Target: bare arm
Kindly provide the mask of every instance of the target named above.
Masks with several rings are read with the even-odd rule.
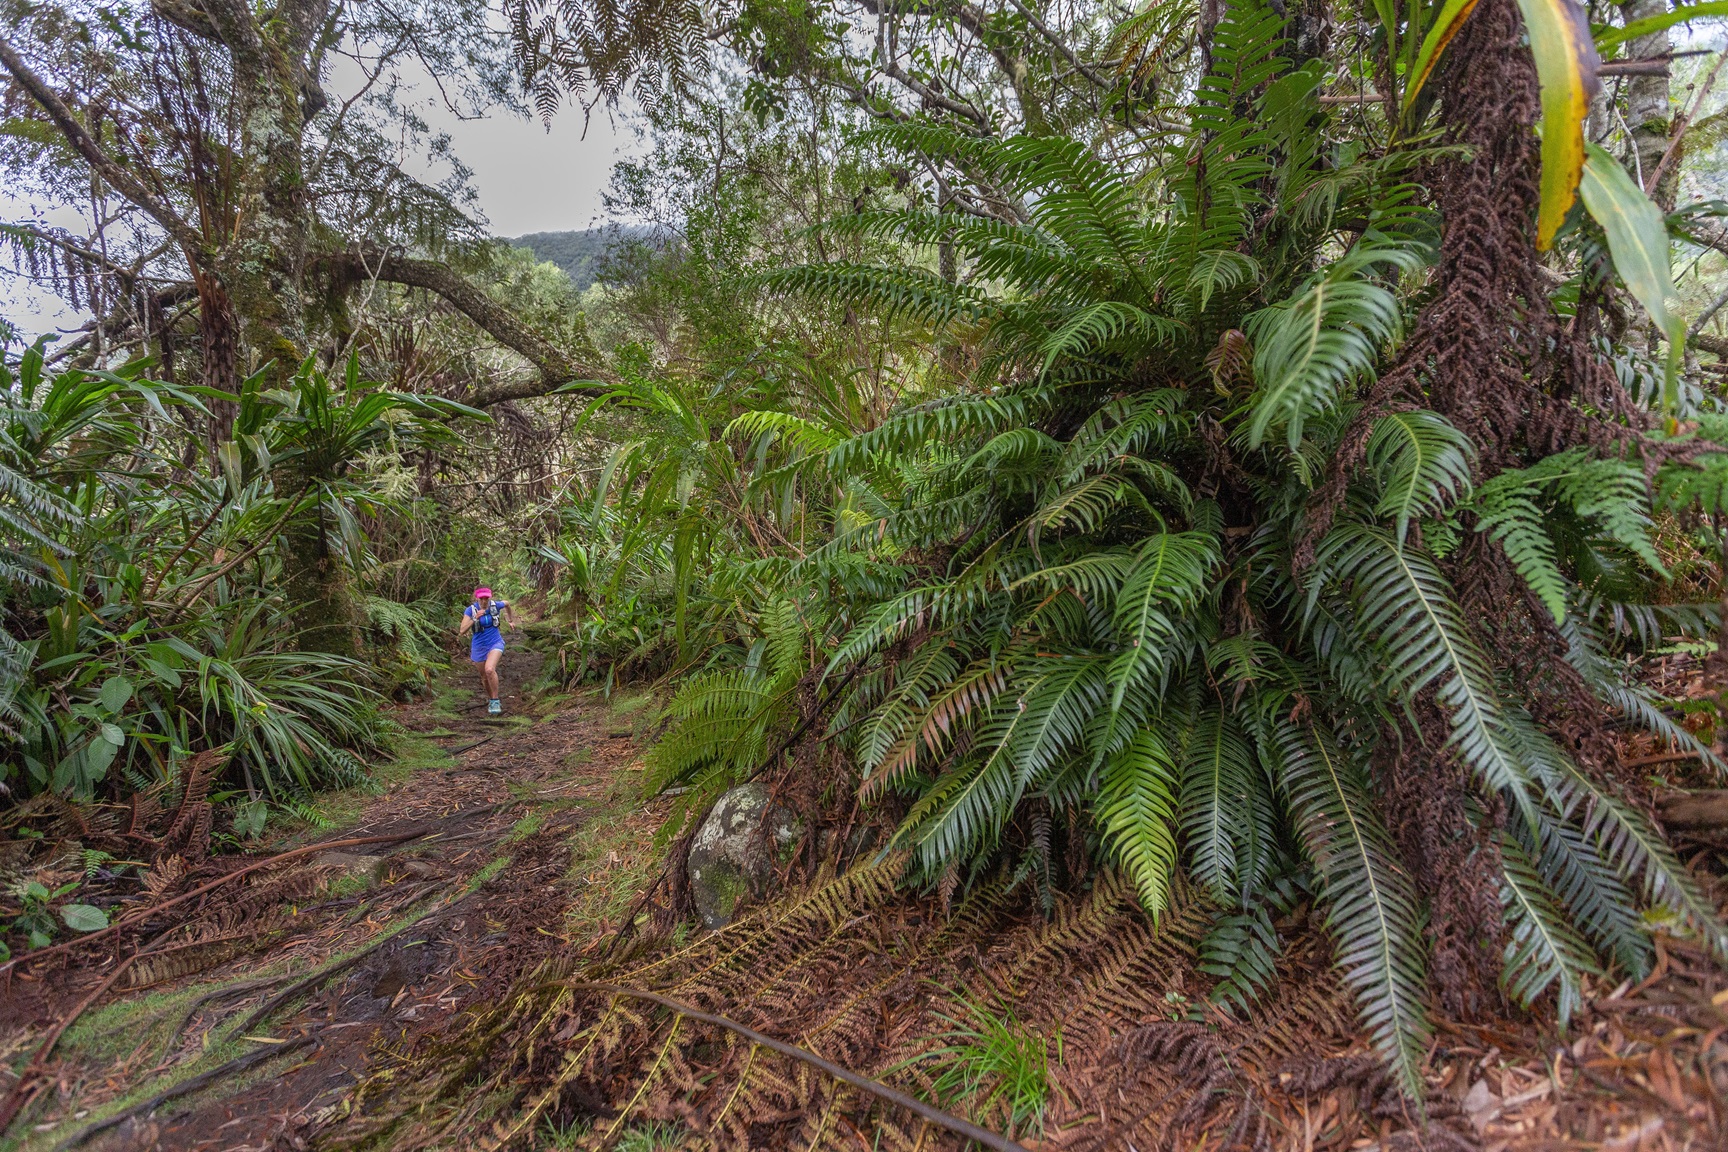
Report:
[[[457,634],[458,638],[468,634],[472,628],[473,619],[465,610]]]

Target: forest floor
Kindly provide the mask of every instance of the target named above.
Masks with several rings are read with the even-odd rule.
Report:
[[[445,1021],[504,989],[549,956],[605,937],[652,874],[656,805],[640,802],[638,722],[652,711],[647,695],[602,700],[593,695],[537,697],[528,692],[544,657],[532,651],[512,651],[502,665],[506,716],[490,720],[466,662],[447,676],[434,695],[396,710],[404,733],[397,760],[376,771],[380,793],[358,789],[326,797],[318,807],[321,826],[269,845],[265,852],[427,828],[427,833],[399,844],[317,852],[289,866],[306,874],[301,883],[271,885],[300,898],[234,915],[235,891],[212,893],[192,923],[175,925],[178,965],[135,961],[105,1002],[82,1013],[53,1052],[52,1077],[0,1148],[230,1150],[304,1147],[305,1136],[350,1089],[375,1052],[432,1021]],[[114,957],[81,956],[72,971],[49,974],[40,989],[17,977],[8,990],[12,1017],[36,1015],[25,1027],[0,1025],[0,1068],[15,1069],[40,1046],[54,1013],[22,1011],[23,1001],[38,998],[63,1012]],[[212,947],[238,953],[211,967]],[[0,1072],[0,1093],[13,1086]]]
[[[1046,1087],[1041,1132],[1002,1095],[953,1106],[996,1130],[1017,1126],[1029,1148],[1454,1149],[1704,1150],[1728,1146],[1728,976],[1683,942],[1665,939],[1657,971],[1641,985],[1602,986],[1566,1036],[1535,1022],[1439,1023],[1427,1061],[1427,1115],[1417,1115],[1391,1091],[1330,968],[1324,930],[1311,919],[1287,923],[1275,984],[1248,1015],[1208,1003],[1193,944],[1211,914],[1182,896],[1154,930],[1121,885],[1107,880],[1042,915],[1024,892],[985,885],[952,905],[898,891],[888,862],[820,872],[813,882],[724,932],[650,936],[608,959],[605,948],[661,871],[653,837],[670,801],[643,799],[640,760],[656,713],[649,696],[533,695],[542,656],[516,649],[505,661],[506,716],[488,720],[465,665],[395,717],[407,734],[372,788],[327,796],[318,827],[301,827],[212,869],[315,844],[374,842],[307,853],[194,900],[132,939],[84,947],[64,967],[25,968],[0,989],[0,1089],[27,1101],[0,1150],[267,1150],[336,1147],[677,1148],[688,1131],[710,1131],[715,1148],[958,1149],[963,1142],[893,1103],[740,1038],[742,1025],[937,1101],[955,1053],[989,1034],[1024,1053],[1032,1036]],[[195,889],[196,867],[157,897]],[[66,1019],[73,1022],[43,1059],[34,1059]],[[660,1006],[630,999],[633,989],[668,997]],[[1703,849],[1695,861],[1718,873],[1722,861]]]

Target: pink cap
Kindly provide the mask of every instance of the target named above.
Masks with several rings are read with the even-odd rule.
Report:
[[[475,589],[474,593],[475,599],[486,598],[492,598],[492,590],[488,587],[483,586]]]

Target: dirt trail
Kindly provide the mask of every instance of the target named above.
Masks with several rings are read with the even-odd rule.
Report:
[[[544,959],[600,935],[634,891],[657,816],[637,801],[634,768],[640,747],[628,713],[590,697],[537,700],[527,690],[542,662],[538,653],[514,650],[503,666],[506,716],[489,720],[463,666],[450,674],[437,698],[402,707],[395,718],[409,733],[410,762],[384,774],[395,779],[384,794],[368,797],[341,823],[301,838],[305,843],[384,835],[430,826],[432,833],[399,845],[315,854],[305,862],[307,898],[271,909],[254,923],[261,944],[214,967],[178,976],[140,961],[127,975],[143,986],[109,994],[68,1032],[55,1054],[53,1083],[19,1120],[0,1148],[225,1150],[299,1148],[320,1116],[337,1105],[379,1052],[493,998]],[[0,1062],[13,1063],[47,1032],[38,1025],[0,1036]],[[80,955],[66,983],[94,985],[111,965]],[[212,898],[240,902],[244,889]]]

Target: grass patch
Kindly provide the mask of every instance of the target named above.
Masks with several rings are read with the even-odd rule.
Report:
[[[565,766],[573,768],[582,766],[591,762],[594,756],[593,747],[585,745],[574,750],[565,757],[562,762]]]
[[[452,684],[445,680],[439,683],[428,710],[431,716],[442,721],[461,721],[463,712],[476,702],[477,694],[473,689]]]
[[[544,815],[540,812],[532,812],[518,820],[500,841],[501,845],[510,845],[518,843],[539,832],[544,825]]]
[[[944,1018],[953,1026],[939,1037],[948,1043],[908,1063],[929,1063],[935,1067],[930,1093],[944,1106],[962,1105],[979,1122],[1004,1128],[1010,1136],[1040,1134],[1050,1089],[1051,1049],[1059,1065],[1061,1060],[1061,1034],[1048,1038],[1023,1023],[1006,1004],[996,1011],[962,997],[960,1013]]]
[[[211,1042],[207,1049],[192,1059],[171,1069],[161,1077],[132,1083],[122,1095],[88,1110],[79,1109],[76,1118],[66,1114],[48,1130],[25,1129],[26,1135],[22,1141],[2,1143],[0,1147],[9,1150],[55,1149],[70,1134],[123,1110],[146,1098],[256,1049],[259,1045],[227,1041]],[[203,1091],[179,1098],[164,1107],[178,1111],[214,1094],[231,1094],[240,1086],[259,1080],[276,1070],[267,1063],[264,1068],[254,1070],[254,1075],[243,1079],[225,1079]]]
[[[501,856],[491,861],[477,872],[467,883],[464,888],[464,894],[474,891],[498,875],[506,869],[511,861],[509,856]]]
[[[621,718],[631,717],[647,708],[654,703],[655,697],[652,690],[631,695],[614,694],[610,702],[610,710],[614,716]]]
[[[273,814],[272,825],[291,838],[306,833],[354,823],[359,820],[373,798],[391,790],[424,771],[447,769],[455,764],[454,758],[425,734],[401,733],[392,742],[393,757],[370,764],[369,780],[362,786],[318,793],[290,809]]]
[[[652,1122],[647,1124],[632,1126],[624,1131],[613,1146],[616,1152],[662,1152],[679,1148],[688,1132],[682,1125],[670,1122],[663,1123]]]
[[[576,1148],[579,1141],[591,1133],[593,1124],[585,1119],[574,1120],[564,1124],[547,1117],[541,1124],[534,1147],[551,1152],[562,1152]]]
[[[639,785],[633,780],[620,780],[605,804],[594,811],[573,843],[569,877],[574,898],[566,914],[566,924],[573,938],[581,939],[597,931],[614,927],[642,891],[653,881],[663,861],[664,848],[655,846],[653,834],[659,820],[641,809]]]

